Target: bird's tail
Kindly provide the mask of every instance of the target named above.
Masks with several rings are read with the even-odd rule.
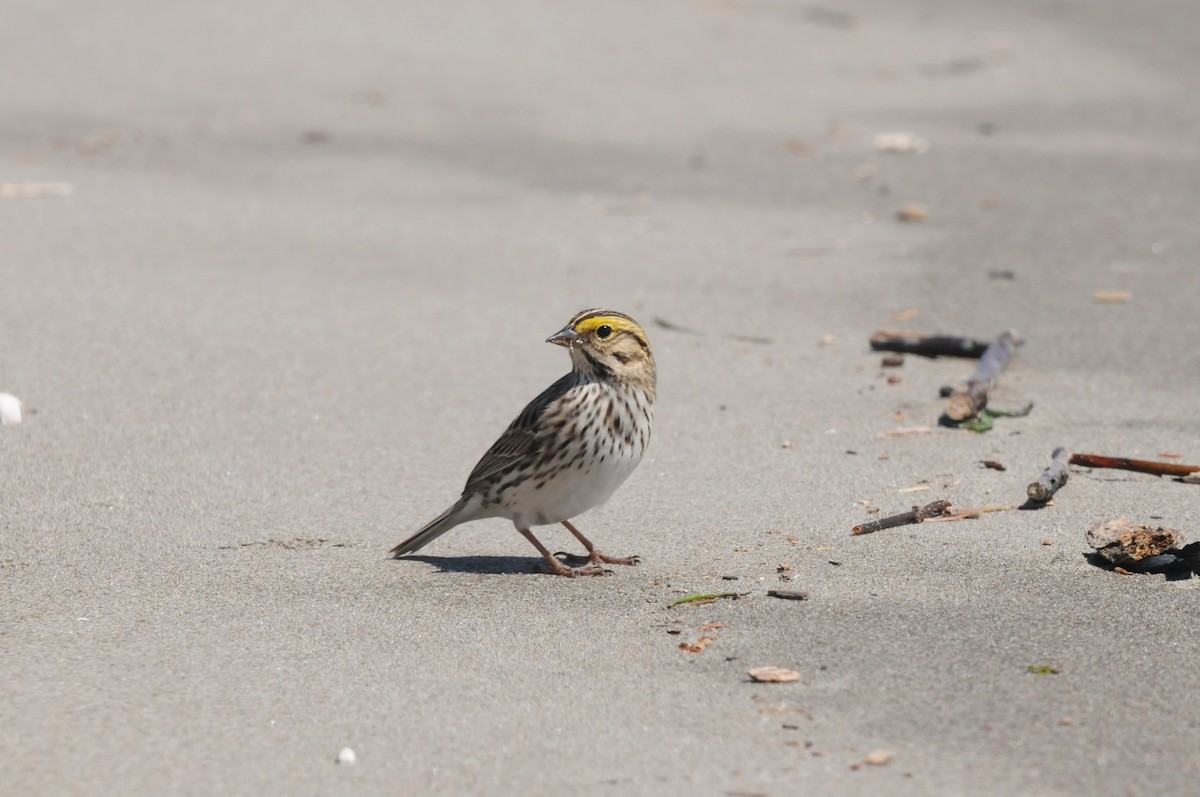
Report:
[[[463,498],[428,523],[415,534],[396,546],[389,552],[394,559],[416,551],[422,548],[444,533],[458,525],[474,518],[473,514],[466,511],[467,507],[467,499]]]

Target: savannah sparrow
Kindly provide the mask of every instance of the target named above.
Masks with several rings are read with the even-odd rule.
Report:
[[[569,349],[573,369],[530,402],[475,466],[458,501],[390,552],[397,558],[416,551],[457,525],[482,518],[501,517],[511,519],[519,532],[535,546],[555,574],[567,576],[604,574],[603,564],[637,564],[637,557],[613,557],[603,554],[568,521],[580,514],[605,502],[639,464],[649,440],[656,389],[656,366],[644,331],[631,317],[611,310],[593,309],[576,314],[564,328],[546,340]],[[532,535],[531,526],[561,524],[585,546],[589,565],[574,568],[566,566]]]

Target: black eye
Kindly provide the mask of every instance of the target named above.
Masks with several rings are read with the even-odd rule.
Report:
[[[610,325],[601,325],[596,330],[596,336],[601,339],[606,339],[610,337],[613,331]]]

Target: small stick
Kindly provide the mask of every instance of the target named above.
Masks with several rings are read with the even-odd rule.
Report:
[[[965,387],[952,393],[947,404],[946,415],[953,421],[960,422],[977,416],[987,405],[989,390],[1014,353],[1017,341],[1015,334],[1010,329],[997,336],[987,348]]]
[[[809,599],[809,593],[805,591],[789,590],[780,590],[772,589],[767,591],[767,596],[788,600],[797,600],[801,601]]]
[[[988,342],[956,336],[920,333],[906,331],[878,330],[870,336],[870,346],[872,350],[914,354],[928,357],[949,356],[972,358],[981,357],[987,348]]]
[[[988,505],[983,507],[973,508],[950,507],[943,516],[926,518],[926,522],[947,522],[968,519],[976,519],[985,514],[1016,509],[1016,505]]]
[[[1040,504],[1048,502],[1055,493],[1068,482],[1069,475],[1067,467],[1072,457],[1070,452],[1064,447],[1057,447],[1053,452],[1051,465],[1040,477],[1037,481],[1029,484],[1027,488],[1027,495],[1030,501]]]
[[[854,526],[851,532],[853,536],[863,535],[886,529],[923,522],[926,519],[947,514],[951,505],[948,500],[939,500],[922,507],[913,507],[911,511],[883,518]]]
[[[723,593],[690,595],[677,599],[669,604],[667,608],[671,608],[675,606],[690,603],[701,601],[713,601],[723,598],[729,598],[738,599],[738,593],[728,592]]]
[[[978,509],[961,509],[954,507],[946,514],[941,516],[928,518],[926,522],[949,522],[967,519],[976,519],[982,516],[982,511]]]
[[[1097,468],[1106,468],[1127,470],[1152,474],[1182,477],[1192,473],[1200,472],[1200,466],[1173,464],[1139,460],[1122,457],[1110,457],[1098,455],[1076,453],[1071,455],[1069,464]]]

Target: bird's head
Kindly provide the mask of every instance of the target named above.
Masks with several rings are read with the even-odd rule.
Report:
[[[547,342],[564,346],[570,350],[574,369],[595,378],[623,380],[639,383],[653,392],[656,376],[655,364],[645,331],[631,316],[611,310],[593,309],[576,314],[563,329],[548,338]]]

